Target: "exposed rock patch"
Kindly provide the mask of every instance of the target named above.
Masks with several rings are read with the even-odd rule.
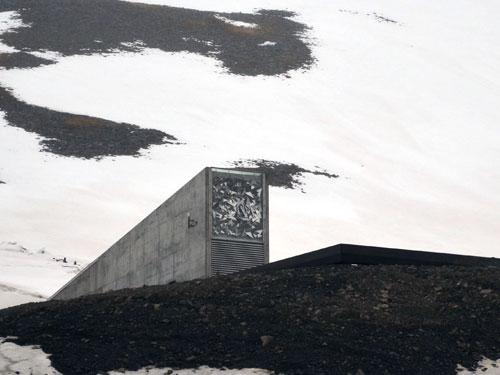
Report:
[[[282,11],[262,11],[255,14],[233,13],[218,13],[157,5],[142,4],[115,0],[46,0],[42,2],[35,0],[1,0],[0,11],[16,11],[25,26],[0,35],[0,41],[20,51],[53,51],[65,56],[140,50],[144,48],[155,48],[171,52],[187,51],[219,59],[231,73],[245,75],[271,75],[282,74],[294,69],[307,68],[313,61],[309,47],[301,38],[307,26],[289,19],[294,13]],[[261,48],[257,45],[268,41],[277,42],[273,48]],[[12,61],[7,67],[18,67],[22,62]],[[240,24],[254,24],[258,27],[245,27]]]
[[[472,369],[483,356],[495,360],[500,358],[498,334],[500,327],[500,269],[494,267],[364,266],[335,265],[264,273],[234,275],[162,286],[119,291],[67,301],[56,301],[20,306],[0,311],[0,337],[18,336],[16,343],[23,345],[40,345],[46,353],[50,353],[53,366],[63,374],[95,374],[114,369],[137,369],[145,366],[191,368],[203,365],[219,368],[262,368],[289,375],[308,374],[416,374],[455,375],[457,363]]]
[[[54,64],[55,61],[44,59],[25,52],[17,52],[13,53],[0,53],[0,68],[10,69],[15,68],[30,68],[37,67],[43,65]]]
[[[175,143],[176,138],[159,130],[141,128],[135,125],[120,123],[88,116],[78,115],[55,111],[45,108],[28,104],[17,99],[7,90],[0,86],[0,110],[5,112],[5,118],[9,124],[40,135],[46,139],[39,141],[44,150],[63,156],[72,156],[82,158],[97,158],[110,155],[137,155],[141,149],[145,149],[151,146],[169,143]]]
[[[340,176],[323,170],[308,170],[295,164],[261,159],[254,159],[252,160],[242,160],[233,162],[232,164],[236,169],[250,171],[256,171],[266,173],[268,181],[271,186],[281,187],[289,189],[294,189],[301,188],[303,184],[299,179],[305,174],[310,173],[316,175],[320,175],[329,178],[337,178]]]

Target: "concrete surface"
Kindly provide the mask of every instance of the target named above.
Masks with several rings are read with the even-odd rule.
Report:
[[[131,288],[149,285],[166,284],[173,281],[184,281],[208,276],[207,253],[207,212],[206,208],[207,196],[207,175],[210,169],[206,168],[197,175],[177,192],[119,240],[85,269],[53,295],[50,299],[67,299],[124,288]],[[188,227],[188,213],[190,218],[198,223]]]
[[[269,252],[268,188],[264,174],[212,168],[205,168],[160,206],[121,238],[105,252],[53,295],[51,299],[62,300],[119,289],[141,287],[147,285],[158,285],[184,281],[212,276],[213,269],[223,269],[230,273],[249,267],[257,266],[268,263]],[[231,237],[216,240],[224,243],[222,254],[212,258],[212,173],[226,173],[237,179],[253,176],[261,180],[264,194],[262,199],[263,237],[257,241]],[[236,214],[236,220],[241,219]]]

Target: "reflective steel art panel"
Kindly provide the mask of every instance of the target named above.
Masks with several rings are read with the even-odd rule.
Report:
[[[214,174],[212,192],[212,199],[213,235],[220,236],[238,237],[244,239],[263,239],[262,195],[262,189],[261,182],[253,178],[245,178],[248,176],[237,176],[226,174]]]

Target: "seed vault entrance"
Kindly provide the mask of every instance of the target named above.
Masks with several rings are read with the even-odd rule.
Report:
[[[159,285],[190,280],[218,275],[224,275],[269,263],[269,237],[268,186],[265,175],[261,173],[215,168],[205,168],[150,214],[140,222],[93,262],[53,295],[51,299],[67,299],[119,289],[141,287],[145,285]]]
[[[260,173],[244,172],[213,168],[211,172],[209,205],[211,212],[209,216],[209,223],[211,237],[209,253],[211,275],[227,274],[268,263],[268,202],[267,197],[268,191],[264,175]]]

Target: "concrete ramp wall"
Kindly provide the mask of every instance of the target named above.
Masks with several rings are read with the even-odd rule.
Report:
[[[172,281],[183,281],[207,276],[207,212],[206,208],[207,196],[207,181],[208,167],[202,171],[119,240],[85,269],[53,295],[51,299],[66,299],[118,289],[140,287],[147,285],[167,284]]]

